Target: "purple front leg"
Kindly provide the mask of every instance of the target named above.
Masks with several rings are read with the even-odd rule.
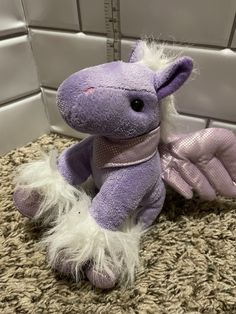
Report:
[[[162,209],[164,202],[166,194],[166,191],[164,183],[161,177],[159,177],[155,185],[152,190],[143,200],[141,204],[141,209],[138,213],[136,219],[137,223],[141,223],[146,228],[147,228],[152,225],[152,224],[157,217],[160,213]]]
[[[108,170],[106,171],[110,171],[104,180],[99,192],[93,200],[90,212],[98,224],[105,229],[113,230],[117,230],[129,215],[136,215],[136,210],[143,200],[147,206],[140,217],[140,221],[146,225],[152,222],[161,210],[165,193],[163,182],[160,178],[159,156],[158,154],[150,160],[141,164],[127,167]],[[95,178],[98,177],[96,173]]]

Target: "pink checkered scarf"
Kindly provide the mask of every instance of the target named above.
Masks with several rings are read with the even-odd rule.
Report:
[[[95,163],[98,168],[119,167],[127,166],[137,164],[146,161],[154,156],[157,151],[160,138],[160,127],[159,127],[146,134],[134,138],[126,139],[111,139],[104,137],[96,137],[94,141],[94,159]]]

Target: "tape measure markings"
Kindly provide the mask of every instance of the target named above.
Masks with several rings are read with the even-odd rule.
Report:
[[[104,0],[105,25],[106,29],[107,37],[106,47],[107,55],[107,61],[109,61],[120,60],[121,54],[121,43],[120,22],[120,5],[119,0]]]

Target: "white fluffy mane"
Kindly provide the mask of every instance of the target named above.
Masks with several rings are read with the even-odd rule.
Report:
[[[180,54],[171,54],[167,49],[165,44],[158,44],[154,42],[140,41],[135,51],[135,58],[136,58],[135,62],[143,64],[152,70],[157,72],[162,70],[174,62],[176,58],[180,56]],[[177,128],[178,120],[178,113],[175,107],[174,100],[174,96],[172,95],[163,99],[160,104],[161,112],[161,138],[162,142],[168,142],[168,138],[172,135],[178,133],[178,126]]]
[[[169,65],[174,62],[179,55],[175,54],[175,56],[173,53],[167,52],[167,48],[165,44],[158,44],[154,42],[140,41],[135,51],[135,56],[137,60],[136,62],[139,63],[146,65],[146,66],[154,71],[159,71],[164,69]]]

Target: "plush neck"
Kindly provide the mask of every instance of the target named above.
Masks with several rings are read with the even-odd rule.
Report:
[[[128,139],[117,139],[115,140],[104,137],[95,137],[94,144],[94,151],[93,156],[95,164],[98,168],[123,167],[141,163],[150,159],[154,156],[157,151],[158,146],[160,139],[160,127],[159,127],[146,134],[134,138]]]

